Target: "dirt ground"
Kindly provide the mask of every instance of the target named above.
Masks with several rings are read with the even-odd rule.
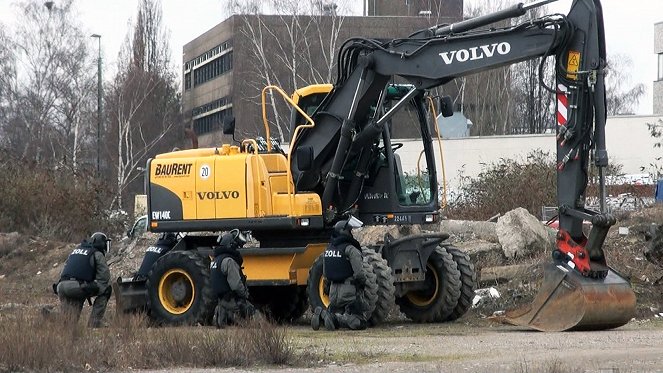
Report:
[[[299,352],[308,353],[313,352],[322,359],[310,362],[310,367],[301,368],[283,367],[245,369],[195,370],[186,369],[170,370],[178,372],[246,372],[258,370],[262,372],[388,372],[548,372],[552,373],[577,372],[663,372],[663,322],[649,321],[632,323],[616,330],[600,332],[548,333],[526,331],[520,328],[486,325],[468,325],[461,323],[430,325],[404,324],[391,324],[361,332],[340,331],[334,332],[315,332],[303,325],[291,328],[290,332]]]
[[[597,332],[541,333],[492,323],[484,318],[497,311],[530,301],[538,286],[532,273],[508,283],[495,284],[503,298],[485,302],[456,322],[441,324],[412,324],[397,316],[389,323],[364,331],[314,332],[308,327],[306,318],[287,329],[297,352],[305,360],[297,367],[262,367],[251,369],[266,372],[294,371],[299,372],[371,372],[375,371],[474,372],[663,372],[663,317],[656,317],[663,309],[662,269],[644,259],[643,251],[647,244],[643,233],[650,224],[663,222],[663,208],[657,208],[624,215],[617,225],[631,228],[629,235],[619,235],[617,227],[612,229],[605,245],[609,260],[616,269],[630,279],[638,298],[637,317],[627,325],[616,330]],[[63,263],[74,244],[50,241],[34,237],[19,236],[3,242],[8,237],[0,235],[0,313],[37,309],[46,304],[58,304],[50,289],[50,284],[57,279]],[[129,260],[111,267],[114,276],[125,274],[141,260],[141,243],[125,247]],[[235,369],[218,370],[181,368],[178,372],[239,372],[245,370]],[[114,312],[112,300],[108,313]],[[84,312],[89,313],[87,305]]]

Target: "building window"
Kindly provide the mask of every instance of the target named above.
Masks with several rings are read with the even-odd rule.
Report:
[[[189,90],[191,87],[191,74],[192,73],[188,72],[184,75],[184,84],[185,90]]]
[[[224,74],[232,69],[232,51],[227,53],[193,70],[193,86],[195,87],[217,77],[218,76]]]
[[[658,79],[659,81],[663,80],[663,53],[659,54],[658,55]]]
[[[231,105],[231,100],[230,96],[226,96],[216,100],[194,108],[192,110],[192,115],[194,118],[198,116],[214,110],[218,109],[227,105]]]
[[[213,113],[209,115],[204,116],[194,120],[194,130],[197,135],[201,135],[222,129],[223,125],[223,120],[227,117],[232,116],[232,107],[219,111]]]

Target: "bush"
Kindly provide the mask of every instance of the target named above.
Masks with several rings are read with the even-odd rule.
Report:
[[[109,328],[95,330],[86,328],[80,323],[74,326],[67,326],[62,318],[55,316],[47,321],[35,315],[22,314],[8,317],[0,323],[0,371],[64,371],[149,369],[162,369],[176,367],[220,367],[283,364],[292,364],[295,360],[294,349],[286,335],[286,330],[262,320],[252,321],[240,327],[232,327],[221,330],[209,327],[147,328],[145,319],[140,316],[126,316],[115,320]]]
[[[51,169],[35,164],[29,164],[0,153],[0,165],[3,171],[3,176],[0,180],[0,190],[4,191],[0,203],[0,225],[3,231],[15,231],[26,234],[37,234],[45,238],[53,238],[63,240],[79,239],[95,231],[103,230],[112,231],[110,219],[107,214],[101,212],[109,199],[111,191],[92,176],[83,172],[74,172],[68,169]]]
[[[525,162],[508,159],[501,159],[497,162],[485,165],[477,178],[461,177],[461,186],[456,197],[450,199],[446,211],[448,217],[453,219],[484,220],[493,216],[498,213],[503,213],[518,207],[526,208],[531,214],[541,217],[541,206],[556,206],[556,171],[554,159],[550,154],[540,151],[535,151],[528,154]]]

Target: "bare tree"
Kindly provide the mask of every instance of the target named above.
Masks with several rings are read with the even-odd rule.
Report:
[[[249,96],[252,103],[260,103],[260,93],[265,85],[276,85],[282,87],[288,93],[299,87],[314,83],[331,83],[336,67],[336,58],[335,53],[339,46],[341,31],[344,19],[344,4],[335,5],[319,0],[299,1],[295,0],[241,1],[231,1],[229,12],[238,16],[241,21],[241,34],[250,43],[250,47],[254,73],[251,80],[246,82],[254,93]],[[287,128],[287,111],[270,93],[269,100],[271,125],[275,126],[281,141],[289,140],[289,128]]]
[[[644,83],[632,84],[631,77],[628,72],[633,70],[633,62],[627,55],[621,54],[615,54],[608,57],[605,82],[606,86],[606,94],[608,115],[625,115],[634,114],[636,108],[646,89]]]
[[[93,81],[94,71],[88,48],[88,38],[76,21],[77,15],[71,0],[67,0],[47,9],[40,3],[24,2],[17,5],[18,11],[24,15],[21,22],[16,25],[11,36],[4,40],[5,56],[9,55],[10,62],[3,65],[3,76],[1,81],[4,93],[6,119],[4,123],[5,146],[26,160],[77,168],[82,145],[89,130],[88,126],[83,125],[90,114],[90,88]]]
[[[182,135],[173,130],[181,123],[180,110],[180,98],[173,68],[170,65],[166,30],[162,22],[161,4],[159,0],[141,0],[138,7],[137,16],[132,29],[126,38],[120,54],[117,74],[114,78],[106,98],[109,124],[108,152],[116,186],[116,195],[111,205],[123,208],[123,199],[132,183],[142,174],[140,168],[149,156],[170,148],[179,142]]]

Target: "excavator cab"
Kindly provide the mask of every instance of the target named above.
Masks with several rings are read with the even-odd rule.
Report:
[[[354,195],[353,204],[345,206],[349,209],[354,208],[358,217],[368,224],[406,224],[429,223],[436,221],[439,208],[437,191],[438,187],[431,131],[437,124],[433,123],[434,119],[423,91],[417,94],[386,123],[381,135],[366,147],[356,150],[342,168],[339,186],[340,194],[349,194]],[[301,88],[295,91],[292,97],[293,102],[309,115],[313,115],[333,87],[329,84],[317,84]],[[385,97],[381,104],[373,103],[363,119],[367,121],[380,116],[394,107],[399,100],[416,88],[410,84],[388,84],[385,90]],[[364,154],[364,161],[370,165],[364,172],[361,191],[358,195],[352,181],[353,175],[358,170],[362,152],[370,154]],[[292,129],[304,122],[302,115],[293,108],[291,117]],[[401,157],[400,152],[416,153],[414,157]],[[415,159],[408,163],[404,159]]]

